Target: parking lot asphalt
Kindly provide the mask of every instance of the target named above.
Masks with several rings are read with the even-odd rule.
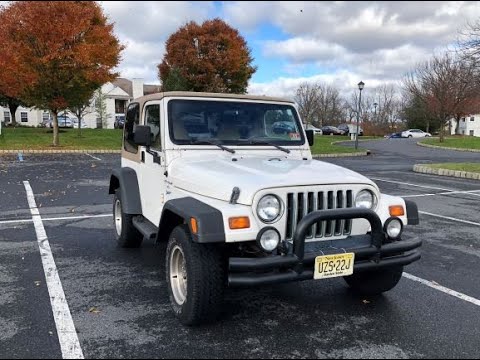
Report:
[[[419,237],[423,239],[422,259],[406,268],[406,275],[395,289],[379,297],[363,297],[352,294],[341,279],[311,281],[243,290],[228,290],[219,322],[206,326],[190,328],[182,327],[172,314],[168,300],[164,266],[165,246],[147,242],[138,250],[116,248],[111,215],[112,206],[107,187],[111,170],[121,162],[118,155],[96,154],[97,160],[83,154],[27,155],[21,163],[14,155],[0,157],[0,358],[62,358],[60,334],[69,333],[57,329],[46,283],[52,273],[44,270],[42,263],[48,259],[44,246],[48,241],[83,357],[88,358],[478,358],[480,354],[480,282],[477,277],[480,272],[480,181],[412,173],[412,164],[451,161],[479,161],[479,155],[418,147],[408,139],[391,139],[361,143],[373,152],[367,157],[324,159],[330,162],[355,170],[373,179],[384,193],[406,197],[417,202],[421,215],[421,225],[405,229],[405,238]],[[28,201],[25,180],[31,186],[45,232],[43,237]]]

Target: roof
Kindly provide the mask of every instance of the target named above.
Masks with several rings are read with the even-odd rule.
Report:
[[[112,82],[113,85],[118,87],[122,89],[124,91],[131,97],[133,97],[133,90],[132,81],[124,78],[118,78],[113,81]],[[147,95],[160,92],[161,90],[161,86],[159,85],[154,85],[144,84],[143,87],[143,91],[144,95]]]
[[[247,95],[237,94],[216,93],[196,92],[173,91],[171,92],[161,92],[148,95],[135,99],[135,101],[140,103],[141,109],[145,102],[155,100],[160,100],[166,97],[185,97],[208,98],[213,98],[236,99],[251,100],[260,101],[283,102],[285,103],[294,104],[292,100],[281,98],[263,96],[253,95],[245,94]]]

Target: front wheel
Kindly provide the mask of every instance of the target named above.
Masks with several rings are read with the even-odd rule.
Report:
[[[223,299],[225,273],[222,262],[222,258],[217,248],[211,245],[194,243],[187,225],[179,225],[171,233],[166,253],[166,276],[169,292],[170,301],[175,314],[182,324],[190,326],[213,321],[218,315]]]
[[[124,213],[123,208],[121,196],[119,190],[117,190],[114,197],[113,210],[114,224],[117,241],[118,246],[124,248],[136,248],[140,247],[143,240],[143,235],[134,227],[133,223],[133,219],[134,215],[126,214]]]
[[[409,135],[408,138],[412,138],[412,135]]]
[[[366,272],[358,273],[354,273],[353,275],[344,277],[344,279],[353,291],[361,294],[370,295],[376,295],[391,290],[397,285],[401,278],[403,273],[403,266],[396,266],[385,269]]]

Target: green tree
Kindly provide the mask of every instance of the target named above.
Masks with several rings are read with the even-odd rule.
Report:
[[[169,37],[166,43],[166,53],[162,62],[158,65],[159,77],[162,82],[165,91],[175,90],[198,91],[228,93],[246,93],[249,79],[256,72],[256,67],[252,65],[253,59],[246,42],[238,31],[219,19],[205,21],[201,26],[194,22],[190,22]]]
[[[101,123],[102,128],[106,128],[108,124],[108,121],[109,115],[107,111],[106,98],[105,94],[103,94],[101,88],[95,92],[95,108],[97,115],[97,119],[100,120],[100,125]]]

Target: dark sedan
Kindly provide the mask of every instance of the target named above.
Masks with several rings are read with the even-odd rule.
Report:
[[[323,126],[321,129],[323,133],[323,135],[343,135],[345,132],[341,130],[336,127],[332,126]]]

